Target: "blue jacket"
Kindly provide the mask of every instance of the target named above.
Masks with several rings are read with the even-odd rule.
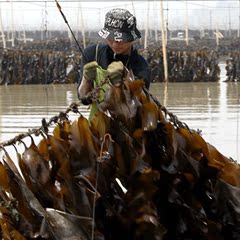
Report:
[[[88,46],[84,50],[84,57],[82,57],[79,85],[82,78],[83,70],[83,66],[87,63],[88,63],[92,61],[97,61],[100,66],[104,69],[107,69],[108,65],[114,61],[122,61],[125,66],[130,70],[132,70],[134,75],[136,79],[142,79],[145,81],[145,85],[148,90],[150,85],[151,79],[151,71],[149,66],[146,60],[140,55],[138,53],[136,49],[132,49],[130,56],[130,57],[125,55],[117,54],[114,55],[114,53],[110,47],[106,44],[99,44],[97,49],[96,44]],[[97,50],[97,54],[96,53],[96,48]]]

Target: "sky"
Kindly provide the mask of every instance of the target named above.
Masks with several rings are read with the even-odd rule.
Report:
[[[186,18],[188,23],[189,28],[194,29],[214,28],[225,29],[238,29],[239,25],[240,5],[240,0],[199,1],[163,0],[164,21],[168,24],[168,28],[173,30],[181,28],[184,29],[186,24]],[[62,10],[66,17],[72,29],[97,30],[103,27],[105,13],[114,7],[126,8],[136,16],[139,30],[147,27],[160,30],[161,23],[160,22],[160,1],[96,1],[59,0]],[[58,9],[54,0],[0,0],[1,19],[3,30],[9,30],[13,29],[18,30],[67,30],[67,27]]]

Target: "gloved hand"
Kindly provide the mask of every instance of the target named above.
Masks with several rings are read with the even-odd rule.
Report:
[[[87,96],[85,97],[84,97],[80,99],[82,104],[85,105],[89,105],[93,103],[91,102],[93,102],[91,97]]]
[[[120,61],[115,61],[113,62],[109,65],[107,69],[108,75],[109,78],[111,83],[113,83],[111,84],[115,86],[119,86],[121,85],[123,81],[124,71],[124,66],[122,62]]]
[[[92,81],[96,79],[96,70],[99,65],[98,64],[96,61],[91,61],[93,62],[90,62],[85,65],[84,64],[83,73],[83,77],[88,81]]]

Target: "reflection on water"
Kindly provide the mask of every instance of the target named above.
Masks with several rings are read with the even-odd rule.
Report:
[[[158,98],[161,103],[165,103],[168,110],[177,116],[181,121],[186,123],[190,128],[202,130],[203,137],[225,155],[239,161],[239,148],[238,150],[239,141],[238,137],[240,133],[239,127],[240,123],[239,103],[240,83],[234,82],[228,83],[222,82],[216,83],[169,83],[167,94],[165,94],[163,83],[155,83],[151,85],[151,93]],[[76,90],[76,85],[11,85],[9,86],[0,86],[0,142],[8,140],[12,138],[17,134],[28,131],[28,129],[40,127],[42,118],[50,119],[52,116],[56,115],[61,111],[65,111],[70,104],[77,101]],[[83,115],[87,116],[87,108],[83,107],[79,109]],[[70,118],[74,119],[78,116],[71,113]]]

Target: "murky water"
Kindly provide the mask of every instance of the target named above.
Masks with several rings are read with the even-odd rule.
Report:
[[[191,129],[200,129],[205,140],[209,142],[217,148],[223,154],[240,162],[240,150],[239,145],[240,137],[240,83],[235,82],[229,83],[222,82],[226,73],[222,72],[222,81],[215,83],[168,83],[167,92],[164,83],[153,83],[150,90],[169,111],[178,116],[179,120],[186,123]],[[42,118],[50,119],[52,116],[56,115],[61,111],[65,111],[70,104],[77,101],[76,89],[76,85],[26,85],[18,86],[11,85],[9,86],[0,86],[0,142],[8,140],[20,133],[26,132],[30,129],[40,127]],[[80,111],[87,116],[87,111],[86,107],[81,107]],[[73,120],[78,115],[72,114],[70,116]]]

